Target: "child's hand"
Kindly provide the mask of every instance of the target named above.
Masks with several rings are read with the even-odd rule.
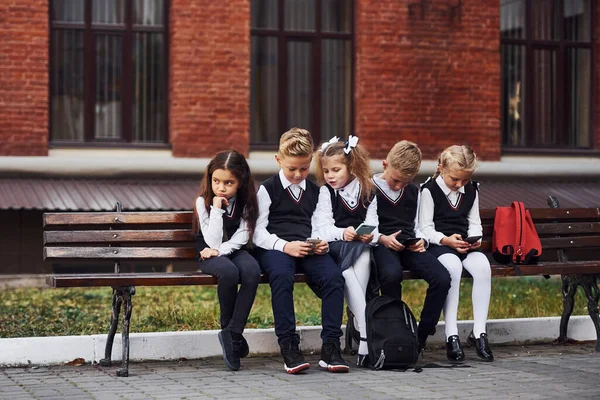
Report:
[[[408,248],[410,251],[417,252],[425,252],[425,243],[423,239],[421,239],[416,243]]]
[[[378,243],[394,251],[403,251],[405,248],[405,246],[401,244],[401,243],[397,241],[396,236],[401,233],[401,230],[397,231],[397,232],[390,235],[381,235],[379,238]]]
[[[218,250],[209,248],[208,247],[204,249],[199,253],[202,260],[204,260],[208,259],[212,257],[218,256],[219,254]]]
[[[293,257],[297,257],[301,258],[306,256],[312,253],[313,249],[312,245],[310,243],[302,241],[293,241],[289,242],[285,245],[283,250],[285,254],[287,254]]]
[[[220,209],[224,206],[227,207],[229,204],[228,200],[224,197],[216,196],[214,197],[213,198],[213,207]]]
[[[322,255],[327,253],[329,250],[329,246],[327,242],[323,240],[314,246],[314,254],[318,255]]]
[[[343,237],[341,238],[345,241],[351,241],[355,240],[358,236],[355,230],[352,226],[348,226],[350,227],[345,228],[343,232]]]
[[[462,254],[466,253],[470,248],[470,244],[462,240],[462,236],[459,234],[453,234],[453,235],[445,237],[440,241],[440,244],[453,248]]]
[[[361,242],[369,244],[367,243],[369,243],[373,240],[374,234],[372,233],[368,234],[366,234],[364,235],[358,236],[358,238]]]

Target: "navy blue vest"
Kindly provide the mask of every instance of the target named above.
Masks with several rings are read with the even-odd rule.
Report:
[[[377,207],[379,222],[379,232],[384,235],[389,235],[399,230],[403,231],[396,238],[401,241],[410,238],[415,237],[415,229],[414,222],[416,215],[419,189],[416,185],[412,184],[407,185],[401,192],[398,198],[394,201],[380,188],[375,183],[377,199]]]
[[[454,234],[459,234],[465,239],[468,235],[468,214],[473,206],[478,188],[478,184],[472,181],[464,186],[465,190],[464,194],[460,193],[456,206],[452,206],[444,193],[434,179],[429,179],[422,187],[422,189],[426,188],[430,191],[434,204],[434,212],[433,221],[435,226],[435,230],[442,233],[447,236]]]
[[[350,226],[357,228],[365,220],[367,213],[367,209],[372,201],[373,197],[364,205],[361,197],[361,193],[359,193],[357,201],[358,204],[350,205],[339,195],[335,195],[335,190],[325,183],[325,185],[329,191],[330,195],[335,226],[339,228],[345,228]]]
[[[278,173],[269,178],[262,184],[269,194],[271,201],[269,212],[269,221],[267,226],[267,230],[270,234],[274,234],[287,241],[292,241],[299,240],[303,241],[310,237],[312,230],[311,219],[317,204],[319,191],[319,187],[313,182],[306,180],[306,190],[301,191],[300,198],[296,199],[293,195],[290,187],[284,190]]]
[[[243,209],[243,205],[240,201],[236,200],[231,215],[227,215],[227,211],[222,215],[223,221],[223,228],[224,234],[223,242],[228,241],[234,233],[238,230],[240,223]],[[205,242],[201,229],[196,236],[196,247],[198,252],[209,246]]]

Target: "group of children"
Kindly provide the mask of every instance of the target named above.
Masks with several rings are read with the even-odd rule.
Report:
[[[354,325],[360,334],[357,361],[359,367],[366,366],[368,353],[365,311],[368,287],[374,287],[383,295],[400,298],[403,269],[414,271],[429,284],[417,331],[420,352],[424,349],[428,335],[433,335],[442,311],[444,311],[447,358],[453,362],[461,362],[465,357],[458,334],[457,313],[460,283],[463,266],[473,277],[473,300],[474,326],[467,340],[475,346],[477,356],[486,361],[494,361],[486,333],[486,324],[491,288],[491,270],[487,258],[480,252],[482,229],[479,213],[478,185],[470,179],[477,166],[476,156],[469,146],[451,146],[441,153],[437,173],[419,188],[412,182],[420,168],[422,156],[416,144],[402,140],[392,148],[383,163],[383,173],[371,175],[368,153],[353,135],[344,141],[336,137],[326,142],[315,152],[312,137],[306,129],[293,128],[281,136],[276,157],[281,171],[264,181],[256,193],[250,169],[243,155],[235,151],[220,152],[209,164],[195,206],[194,229],[201,271],[217,277],[221,330],[218,335],[227,367],[235,371],[249,351],[243,332],[259,283],[261,271],[268,275],[271,289],[275,329],[286,371],[293,375],[310,367],[299,348],[300,339],[296,329],[293,294],[295,272],[300,268],[318,290],[322,301],[322,345],[319,367],[332,372],[349,372],[349,365],[342,357],[340,343],[344,296],[354,317]],[[314,155],[316,175],[320,186],[307,179]],[[376,227],[369,234],[357,229],[361,224]]]

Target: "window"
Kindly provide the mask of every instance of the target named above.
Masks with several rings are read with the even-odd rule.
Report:
[[[501,0],[501,54],[502,76],[501,105],[503,145],[505,149],[531,148],[554,149],[590,149],[592,145],[592,88],[593,59],[592,46],[592,30],[593,0]]]
[[[50,78],[50,140],[56,144],[95,143],[156,143],[164,144],[167,140],[167,9],[167,0],[51,0]]]
[[[251,0],[251,144],[253,148],[271,148],[277,144],[281,133],[294,126],[305,128],[311,131],[316,142],[335,136],[347,136],[352,130],[353,43],[353,0]]]

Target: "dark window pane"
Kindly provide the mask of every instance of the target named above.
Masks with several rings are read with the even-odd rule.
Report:
[[[313,104],[312,75],[312,43],[299,41],[295,42],[289,41],[287,49],[287,64],[288,68],[287,73],[287,121],[286,128],[293,127],[299,127],[312,131],[312,108]]]
[[[591,93],[590,95],[591,82],[590,59],[591,55],[589,49],[572,49],[567,49],[565,74],[566,98],[566,109],[567,137],[568,145],[575,147],[590,147],[590,133]]]
[[[525,0],[501,0],[501,38],[508,38],[521,39],[525,38]]]
[[[278,27],[277,21],[278,13],[278,0],[251,0],[251,28],[262,28],[277,29]]]
[[[510,146],[526,146],[524,127],[525,128],[525,104],[524,100],[526,76],[525,75],[525,47],[514,45],[501,45],[501,51],[502,81],[501,92],[502,134],[503,138],[503,143]]]
[[[163,14],[164,6],[164,0],[135,0],[133,4],[133,16],[132,18],[133,24],[151,26],[162,26],[164,18]]]
[[[285,30],[294,31],[315,31],[315,0],[285,0],[284,8],[285,16],[285,22],[284,24]]]
[[[322,0],[322,31],[327,32],[350,32],[352,23],[352,0]]]
[[[532,69],[533,77],[532,81],[533,87],[533,97],[531,104],[533,109],[534,139],[535,145],[549,147],[551,147],[557,144],[556,119],[557,114],[556,103],[556,57],[554,51],[546,50],[533,50],[533,60],[534,64]]]
[[[121,36],[96,35],[96,42],[95,113],[95,133],[94,137],[98,139],[121,139],[122,79],[122,40]]]
[[[565,39],[575,41],[590,42],[590,27],[591,5],[589,0],[564,0],[564,19]]]
[[[165,86],[165,59],[163,37],[162,33],[135,33],[133,47],[133,84],[132,125],[134,142],[157,143],[165,142],[166,101]]]
[[[83,141],[84,135],[84,92],[83,88],[84,76],[84,36],[82,31],[55,30],[52,35],[52,62],[51,75],[52,85],[51,102],[52,124],[51,128],[52,140]]]
[[[124,23],[124,8],[125,0],[92,0],[92,22],[100,24],[120,24]]]
[[[322,91],[321,140],[328,139],[334,136],[345,137],[350,134],[351,102],[352,55],[351,50],[351,42],[348,40],[340,40],[326,39],[322,41],[322,70],[321,89]]]
[[[254,143],[277,143],[279,135],[278,120],[278,62],[277,39],[269,37],[260,37],[252,36],[251,41],[251,140]]]
[[[533,39],[540,40],[550,40],[559,39],[556,27],[558,13],[559,11],[558,4],[559,0],[531,0],[531,10]]]
[[[77,22],[84,23],[84,0],[55,0],[51,2],[52,6],[52,20],[55,22]]]

